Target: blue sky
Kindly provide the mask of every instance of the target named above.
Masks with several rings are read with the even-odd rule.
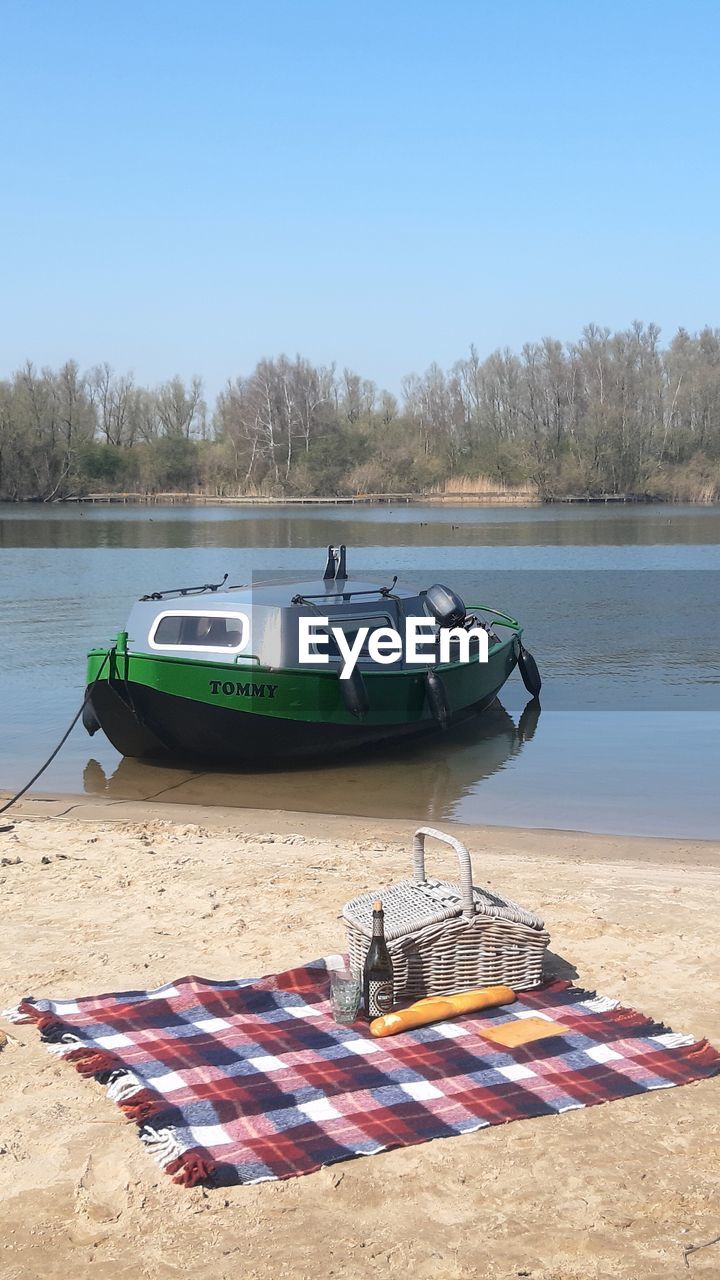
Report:
[[[672,330],[720,323],[718,135],[720,8],[716,3],[494,1],[290,2],[36,0],[26,5],[6,1],[0,8],[0,374],[27,358],[54,365],[73,355],[84,368],[103,359],[147,382],[200,373],[211,396],[228,376],[248,371],[261,355],[302,352],[317,362],[338,361],[396,390],[404,373],[423,370],[433,358],[447,366],[474,342],[482,353],[550,335],[570,340],[588,320],[619,328],[640,317]]]

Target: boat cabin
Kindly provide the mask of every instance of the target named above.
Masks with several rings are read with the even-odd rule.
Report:
[[[391,627],[402,634],[406,617],[432,617],[426,601],[426,592],[356,580],[319,579],[290,583],[268,583],[219,589],[210,587],[189,593],[171,592],[136,602],[127,621],[127,649],[132,653],[210,661],[238,665],[291,668],[301,666],[299,647],[299,618],[328,617],[330,628],[341,628],[351,644],[360,628]],[[331,666],[342,661],[330,642],[329,661]],[[365,646],[358,659],[359,665],[372,662]]]

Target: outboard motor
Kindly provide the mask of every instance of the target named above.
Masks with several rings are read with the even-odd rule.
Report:
[[[449,629],[455,627],[462,626],[466,618],[466,608],[462,599],[449,588],[442,584],[432,584],[425,594],[425,599],[428,609],[440,628]],[[433,716],[442,729],[446,728],[451,714],[447,693],[442,677],[437,671],[430,669],[425,673],[425,692],[427,701]]]
[[[433,585],[426,591],[425,598],[428,608],[440,627],[451,628],[463,625],[466,617],[466,608],[462,599],[454,592],[444,585],[439,583]]]

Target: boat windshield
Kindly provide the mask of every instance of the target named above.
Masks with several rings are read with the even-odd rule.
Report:
[[[394,627],[394,623],[388,615],[377,613],[373,613],[365,616],[334,618],[328,628],[315,627],[318,635],[324,632],[331,635],[329,650],[331,655],[337,655],[337,646],[332,636],[332,631],[342,630],[346,638],[348,645],[352,647],[360,630],[364,628],[369,628],[368,634],[358,656],[360,659],[369,657],[368,643],[371,633],[380,628]],[[322,652],[327,653],[328,649],[324,647],[320,650],[316,645],[310,644],[310,650],[316,653]]]

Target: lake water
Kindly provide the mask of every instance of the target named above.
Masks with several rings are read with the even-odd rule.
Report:
[[[544,679],[541,715],[524,714],[528,697],[517,673],[502,692],[501,703],[469,726],[423,743],[290,771],[240,774],[122,760],[99,733],[93,740],[78,726],[36,790],[98,793],[117,799],[142,798],[387,816],[640,834],[720,837],[720,512],[717,508],[557,506],[537,508],[362,507],[358,508],[58,507],[0,506],[0,692],[3,732],[0,738],[0,789],[18,789],[50,753],[83,697],[86,650],[120,630],[134,598],[151,590],[221,580],[246,581],[256,574],[319,576],[328,542],[346,541],[350,573],[390,582],[394,573],[421,586],[444,580],[471,602],[494,605],[520,618]]]

